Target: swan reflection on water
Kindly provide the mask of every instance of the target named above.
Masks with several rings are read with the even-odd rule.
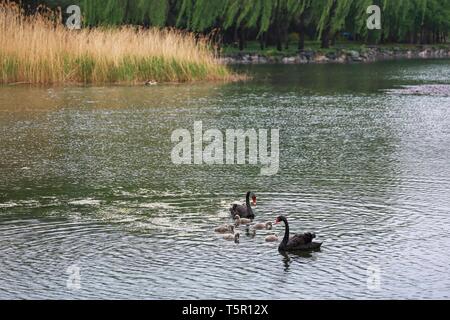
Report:
[[[284,265],[284,272],[288,272],[293,261],[294,261],[307,258],[308,259],[312,258],[314,257],[312,253],[315,252],[322,251],[319,249],[312,251],[305,251],[291,252],[287,253],[286,251],[279,251],[279,252],[282,257],[282,261]]]

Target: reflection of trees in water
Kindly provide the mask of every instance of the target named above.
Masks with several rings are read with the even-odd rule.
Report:
[[[435,96],[439,96],[446,97],[450,96],[450,85],[446,84],[431,84],[426,85],[420,85],[402,86],[401,88],[393,89],[386,91],[391,94],[406,95],[416,95]]]

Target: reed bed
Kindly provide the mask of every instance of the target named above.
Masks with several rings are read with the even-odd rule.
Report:
[[[179,82],[209,80],[232,80],[238,77],[228,70],[226,66],[219,63],[215,56],[207,39],[198,39],[194,34],[172,29],[145,29],[140,27],[126,26],[118,28],[96,28],[77,30],[70,30],[61,23],[61,13],[43,9],[31,16],[25,14],[19,6],[8,1],[2,1],[0,5],[0,83],[62,84],[69,83],[93,84],[98,83],[118,83],[137,84],[149,81],[164,82]]]

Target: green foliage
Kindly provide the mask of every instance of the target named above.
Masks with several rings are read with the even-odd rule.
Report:
[[[272,39],[283,35],[287,42],[289,33],[307,31],[310,38],[320,39],[325,36],[333,38],[344,32],[351,33],[354,38],[368,42],[440,43],[445,40],[450,29],[450,0],[58,0],[36,1],[53,7],[60,6],[64,8],[70,4],[81,4],[85,26],[132,24],[151,26],[174,26],[197,32],[209,32],[214,29],[220,29],[222,33],[230,33],[235,31],[244,32],[255,40],[268,32]],[[382,31],[369,31],[366,26],[368,15],[366,11],[371,4],[379,5],[382,10]],[[24,0],[24,4],[37,2]],[[170,13],[174,19],[167,19]]]
[[[126,24],[134,24],[149,25],[161,27],[165,26],[169,9],[169,0],[83,0],[81,4],[83,15],[85,25],[89,26],[104,25],[108,26]]]

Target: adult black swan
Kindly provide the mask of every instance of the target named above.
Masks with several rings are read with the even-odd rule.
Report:
[[[289,225],[287,220],[285,216],[280,216],[276,219],[275,224],[280,224],[278,223],[284,222],[285,226],[285,232],[284,237],[282,241],[279,246],[279,250],[283,252],[290,251],[295,251],[315,250],[320,249],[322,242],[312,242],[316,235],[312,233],[299,234],[292,236],[294,237],[289,237]]]
[[[256,196],[253,192],[249,191],[246,195],[246,201],[245,205],[235,204],[234,204],[230,207],[230,211],[233,218],[237,215],[241,218],[255,219],[255,216],[251,207],[250,200],[251,197],[253,205],[256,205]]]

